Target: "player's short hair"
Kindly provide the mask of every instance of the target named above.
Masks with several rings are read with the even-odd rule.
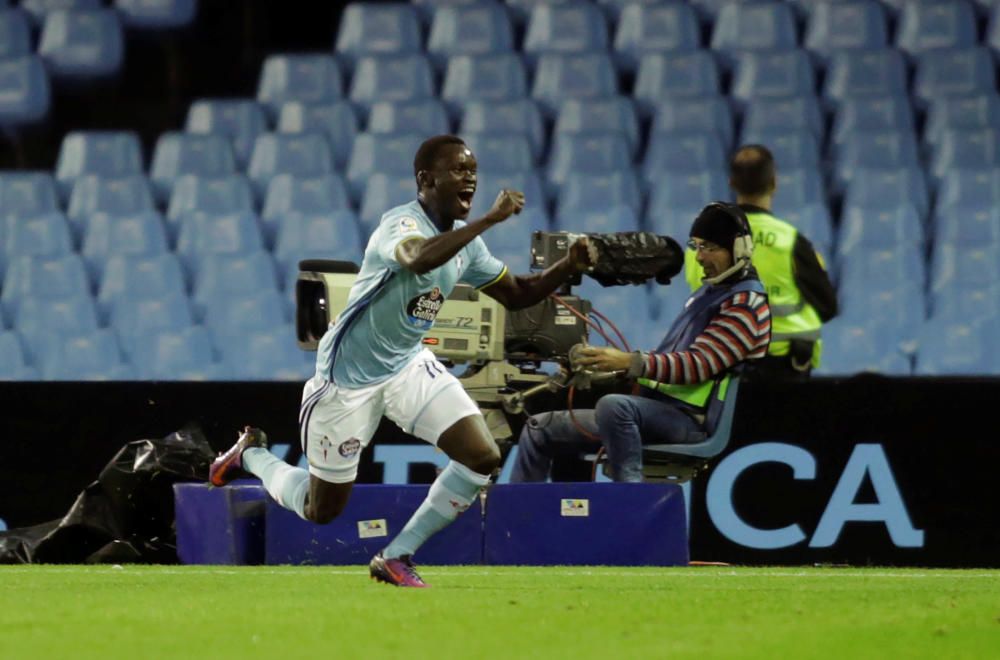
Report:
[[[440,152],[445,146],[452,145],[460,145],[465,146],[465,142],[457,136],[453,135],[437,135],[426,140],[422,143],[415,154],[413,166],[415,177],[421,170],[431,170]]]
[[[774,184],[776,175],[776,165],[772,154],[765,146],[757,144],[743,145],[734,152],[730,160],[730,185],[738,194],[748,196],[756,196],[768,193]]]

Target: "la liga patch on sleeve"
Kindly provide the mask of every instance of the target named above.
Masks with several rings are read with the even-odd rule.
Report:
[[[398,225],[400,233],[409,233],[416,232],[418,227],[417,219],[407,216],[399,218]]]

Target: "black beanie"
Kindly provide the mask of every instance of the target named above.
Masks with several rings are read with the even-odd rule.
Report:
[[[737,222],[727,211],[715,204],[712,204],[704,208],[695,220],[690,231],[690,237],[702,239],[713,243],[732,252],[735,239],[739,232],[739,227]],[[736,207],[729,207],[734,209],[733,213],[741,213]]]

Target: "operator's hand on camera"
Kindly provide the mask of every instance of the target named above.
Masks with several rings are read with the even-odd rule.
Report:
[[[590,270],[596,265],[597,255],[597,251],[586,236],[582,236],[571,245],[567,255],[569,261],[576,272],[585,272]]]
[[[513,214],[519,214],[523,208],[525,203],[525,199],[524,194],[518,191],[503,189],[498,195],[493,205],[484,217],[489,222],[493,224],[499,223],[507,219]]]
[[[580,350],[577,365],[597,371],[609,372],[628,370],[632,359],[632,353],[624,352],[615,348],[588,346]]]

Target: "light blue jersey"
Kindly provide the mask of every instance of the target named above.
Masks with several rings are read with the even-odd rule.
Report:
[[[317,374],[343,387],[355,388],[376,384],[399,372],[422,348],[421,340],[433,324],[439,309],[458,281],[480,288],[498,281],[506,272],[505,265],[490,254],[482,238],[477,237],[443,265],[421,276],[403,268],[396,259],[396,247],[405,240],[416,237],[431,238],[439,233],[418,202],[414,201],[386,212],[368,242],[358,277],[351,289],[346,306],[334,326],[325,333],[319,344],[317,356]],[[455,220],[454,229],[465,226],[464,222]]]

